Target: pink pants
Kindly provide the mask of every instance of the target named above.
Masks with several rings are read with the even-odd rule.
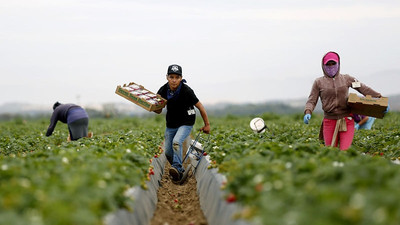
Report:
[[[354,120],[350,117],[345,117],[347,129],[347,131],[342,131],[338,132],[337,137],[335,144],[335,147],[337,147],[339,141],[340,146],[340,150],[347,150],[351,145],[353,140],[354,134]],[[337,120],[331,119],[325,119],[324,117],[323,122],[323,131],[324,141],[326,146],[330,146],[331,145],[334,132]]]

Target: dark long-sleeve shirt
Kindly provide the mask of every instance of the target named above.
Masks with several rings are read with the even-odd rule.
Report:
[[[84,118],[88,118],[88,116],[85,110],[79,106],[74,104],[61,104],[54,110],[52,116],[50,120],[50,124],[47,130],[46,135],[46,136],[50,136],[53,132],[55,128],[58,121],[60,121],[64,123],[70,123],[78,119]]]

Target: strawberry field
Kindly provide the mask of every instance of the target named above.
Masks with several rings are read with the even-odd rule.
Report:
[[[138,185],[145,186],[150,165],[149,160],[159,151],[158,147],[162,141],[163,131],[163,120],[156,122],[152,119],[143,120],[135,119],[91,120],[89,129],[95,133],[94,137],[90,139],[85,138],[74,142],[67,142],[68,130],[65,124],[59,123],[52,137],[46,137],[45,133],[48,125],[48,119],[35,121],[26,121],[20,120],[9,122],[1,122],[0,127],[1,136],[0,145],[0,224],[101,224],[103,215],[120,207],[128,208],[132,199],[126,198],[122,193],[130,187]]]
[[[279,116],[272,114],[261,115],[270,130],[258,135],[250,130],[249,123],[254,116],[230,116],[211,118],[211,145],[208,153],[213,161],[209,167],[215,167],[228,178],[222,188],[227,192],[224,201],[241,204],[241,210],[235,216],[258,224],[397,224],[400,219],[400,198],[397,194],[400,184],[400,169],[397,163],[400,156],[400,113],[390,113],[382,120],[376,120],[372,130],[360,130],[356,132],[352,148],[347,151],[324,147],[318,139],[319,127],[322,117],[314,114],[309,125],[303,125],[301,114]],[[123,194],[129,187],[138,186],[145,188],[147,179],[151,175],[150,160],[160,153],[159,147],[163,138],[165,120],[161,115],[147,118],[106,119],[91,119],[88,129],[94,132],[94,137],[67,143],[67,126],[59,123],[52,137],[44,136],[48,123],[48,118],[39,120],[17,120],[0,123],[0,224],[102,224],[105,215],[119,208],[131,209],[134,201]],[[194,129],[200,128],[201,124],[199,120]]]

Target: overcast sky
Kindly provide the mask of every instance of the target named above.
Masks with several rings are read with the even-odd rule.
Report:
[[[0,103],[16,102],[52,105],[55,101],[79,103],[83,105],[110,102],[128,102],[114,93],[116,86],[133,81],[155,92],[166,82],[165,76],[168,65],[176,63],[183,67],[184,76],[202,103],[206,104],[222,102],[261,102],[269,100],[307,98],[314,79],[322,75],[321,58],[329,50],[337,51],[341,57],[341,72],[352,75],[384,95],[399,94],[400,74],[400,0],[339,0],[331,1],[309,0],[305,1],[223,0],[196,1],[192,0],[170,1],[100,0],[0,0]]]

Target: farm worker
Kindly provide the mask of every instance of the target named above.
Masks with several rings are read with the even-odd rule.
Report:
[[[374,117],[362,115],[357,114],[353,114],[353,118],[355,123],[355,130],[363,129],[370,130],[376,118]]]
[[[50,136],[53,132],[58,121],[68,124],[69,134],[69,140],[77,140],[83,137],[88,137],[88,128],[89,118],[87,112],[81,107],[77,105],[73,104],[62,104],[57,101],[53,106],[53,111],[48,129],[47,128],[46,136]],[[89,133],[89,137],[91,137],[93,133]]]
[[[182,146],[184,141],[190,134],[196,119],[196,112],[194,106],[199,110],[205,125],[200,129],[205,133],[210,133],[210,125],[205,108],[196,96],[193,90],[186,84],[186,80],[182,79],[182,69],[180,65],[173,64],[168,67],[166,78],[168,82],[159,89],[157,93],[167,100],[166,126],[165,135],[165,153],[168,160],[171,165],[169,172],[170,175],[174,181],[179,181],[182,177],[184,170],[182,166]],[[162,109],[154,111],[159,114],[162,112]]]
[[[322,108],[324,112],[323,127],[323,133],[324,141],[326,146],[336,146],[340,143],[340,150],[346,150],[351,146],[354,135],[354,121],[351,116],[350,112],[350,108],[347,104],[349,89],[351,87],[364,95],[370,95],[373,97],[378,98],[382,97],[380,94],[351,76],[342,74],[340,72],[340,56],[335,52],[327,52],[322,59],[322,70],[324,75],[316,79],[313,84],[310,94],[305,106],[303,122],[308,125],[312,113],[316,105],[319,97],[321,98]],[[389,105],[385,111],[385,112],[386,113],[389,109]]]

